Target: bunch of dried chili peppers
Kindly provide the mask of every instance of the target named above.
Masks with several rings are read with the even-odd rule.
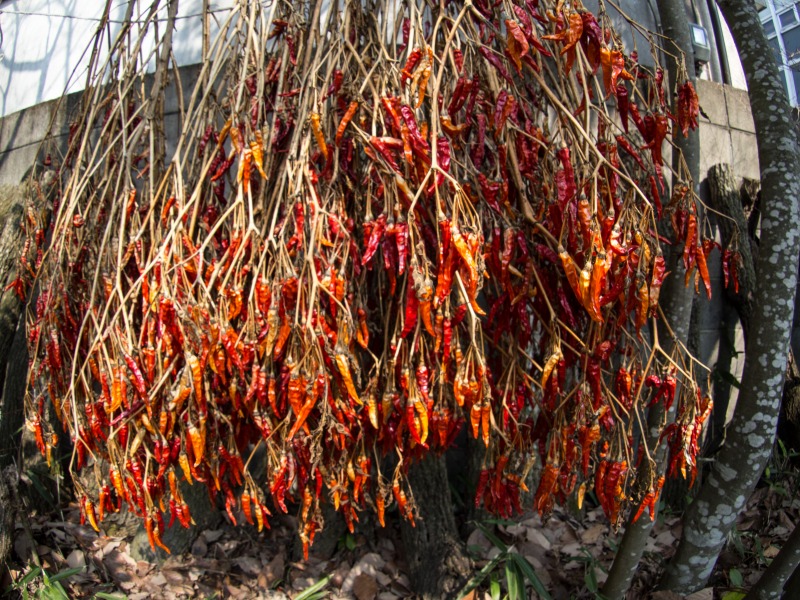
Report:
[[[670,137],[697,125],[697,97],[689,83],[680,85],[677,106],[669,106],[664,74],[625,49],[606,14],[594,15],[576,1],[517,0],[500,3],[476,0],[433,5],[404,2],[274,4],[236,3],[215,43],[209,45],[194,90],[185,90],[176,150],[169,162],[157,152],[166,118],[137,82],[136,71],[96,67],[61,166],[62,190],[53,207],[30,207],[26,223],[30,238],[19,281],[37,280],[39,292],[29,318],[30,384],[26,402],[29,428],[48,457],[59,436],[69,436],[74,448],[71,467],[96,480],[99,494],[76,482],[84,518],[94,527],[123,505],[144,519],[152,544],[162,546],[165,527],[192,523],[178,482],[202,483],[224,506],[231,521],[268,526],[271,513],[295,509],[306,548],[322,525],[320,502],[331,502],[352,529],[364,509],[376,510],[381,525],[390,505],[413,521],[416,507],[405,476],[411,463],[450,447],[463,428],[487,447],[474,503],[504,517],[518,511],[532,464],[542,464],[533,506],[540,512],[592,489],[613,523],[627,510],[652,509],[663,482],[653,470],[640,425],[650,404],[678,405],[677,418],[662,433],[670,451],[669,473],[694,478],[698,435],[711,406],[693,384],[691,361],[678,355],[655,363],[649,334],[667,269],[656,227],[660,218],[672,223],[686,278],[710,289],[706,257],[712,250],[689,187],[673,172],[673,194],[664,202],[663,151]],[[129,43],[117,42],[110,56],[136,62]],[[44,404],[49,403],[66,433],[50,430]],[[265,451],[267,472],[253,472],[253,455]]]

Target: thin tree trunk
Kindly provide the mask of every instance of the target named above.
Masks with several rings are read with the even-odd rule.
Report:
[[[794,530],[768,568],[762,575],[756,584],[752,588],[744,600],[763,600],[795,597],[797,596],[784,596],[784,587],[790,577],[800,564],[800,526],[796,526]]]
[[[23,304],[15,292],[10,289],[3,291],[17,276],[20,255],[24,242],[24,234],[20,226],[20,220],[23,210],[23,204],[27,183],[17,186],[1,186],[0,191],[0,245],[0,320],[0,392],[2,392],[6,379],[7,366],[22,310]],[[13,398],[3,396],[0,406],[0,467],[9,464],[16,455],[17,443],[17,433],[22,421],[22,398]]]
[[[685,286],[680,273],[683,269],[680,259],[681,253],[674,248],[666,255],[669,270],[674,274],[664,282],[660,304],[672,333],[659,321],[658,326],[659,340],[668,354],[677,342],[685,344],[688,337],[692,311],[693,287]],[[654,523],[645,516],[634,523],[630,519],[623,535],[608,577],[602,589],[602,595],[610,600],[624,597],[636,572]],[[658,6],[662,32],[672,40],[677,51],[667,56],[666,70],[675,77],[679,71],[679,65],[673,54],[685,53],[687,77],[694,83],[695,75],[691,38],[685,6],[682,0],[658,0]],[[680,134],[673,139],[677,149],[673,154],[673,169],[680,173],[681,154],[688,168],[690,176],[695,187],[699,181],[699,136],[697,131],[691,131],[686,139]],[[641,443],[646,443],[656,464],[657,472],[664,473],[666,448],[658,443],[665,416],[660,402],[650,410],[647,419],[647,430]],[[673,78],[670,85],[676,84]]]
[[[800,598],[800,565],[798,565],[790,576],[784,587],[785,594],[785,598]]]
[[[727,245],[734,236],[739,236],[738,248],[742,260],[739,274],[740,294],[735,294],[730,290],[726,290],[726,296],[736,310],[741,321],[746,344],[749,331],[754,299],[756,277],[755,262],[758,254],[756,244],[749,238],[747,220],[742,205],[742,198],[735,181],[731,166],[727,164],[717,164],[710,169],[708,177],[712,204],[715,210],[731,218],[718,219],[723,245]]]
[[[0,564],[6,567],[8,557],[10,554],[13,543],[13,536],[16,517],[16,504],[13,500],[13,489],[11,486],[16,485],[15,472],[14,467],[0,468]]]
[[[762,215],[760,249],[757,265],[758,277],[739,400],[729,435],[697,497],[684,515],[683,538],[663,577],[663,586],[679,593],[688,593],[703,587],[707,581],[730,531],[769,458],[775,434],[784,376],[795,295],[800,229],[798,218],[798,195],[800,191],[798,149],[790,109],[770,47],[762,30],[755,5],[747,0],[723,0],[718,3],[732,31],[746,74],[757,136],[762,180]]]
[[[411,582],[415,592],[423,598],[439,599],[453,597],[463,585],[470,574],[470,562],[466,555],[463,543],[459,537],[453,513],[444,457],[431,455],[410,467],[408,478],[419,510],[415,528],[407,522],[402,523],[401,531]]]
[[[0,222],[2,226],[0,233],[0,313],[0,400],[0,564],[5,564],[12,546],[16,503],[12,501],[12,485],[16,485],[13,467],[9,467],[15,460],[19,445],[19,433],[23,420],[23,398],[21,393],[9,393],[9,389],[19,391],[20,380],[25,381],[25,364],[19,374],[19,366],[13,358],[20,352],[12,353],[16,338],[20,337],[18,326],[23,304],[13,290],[1,291],[16,278],[20,255],[24,242],[24,236],[20,224],[27,182],[17,186],[1,186],[0,191]],[[12,368],[8,369],[10,357],[12,361]],[[22,343],[26,339],[22,333]]]
[[[719,356],[716,368],[721,372],[730,370],[732,353],[735,352],[734,341],[726,335],[740,321],[746,346],[753,306],[756,279],[755,262],[758,252],[757,242],[751,236],[747,217],[744,210],[745,202],[751,201],[754,205],[757,191],[740,189],[729,164],[718,164],[709,169],[708,177],[711,207],[725,217],[716,220],[720,229],[722,247],[728,247],[733,239],[737,239],[741,260],[738,271],[739,292],[735,293],[732,285],[726,287],[723,298],[723,321],[720,327],[725,333],[720,341]],[[707,440],[706,449],[709,455],[715,454],[724,442],[726,422],[731,393],[731,384],[721,378],[714,385],[714,405],[710,440]]]

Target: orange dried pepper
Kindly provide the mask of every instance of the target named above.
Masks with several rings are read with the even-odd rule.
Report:
[[[326,161],[329,159],[329,152],[321,127],[321,118],[320,114],[315,112],[310,115],[310,121],[311,129],[321,153]]]
[[[350,368],[348,355],[345,353],[340,351],[335,354],[335,362],[342,377],[350,399],[360,405],[364,404],[359,397],[354,384]]]

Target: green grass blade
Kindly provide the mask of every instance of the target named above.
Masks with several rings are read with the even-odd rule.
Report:
[[[513,560],[508,560],[505,565],[507,587],[509,600],[525,600],[525,581],[523,576],[517,565]]]
[[[546,588],[537,575],[533,567],[525,557],[517,553],[513,553],[509,556],[516,564],[526,579],[530,582],[537,594],[545,600],[553,600]]]
[[[326,576],[318,582],[302,591],[299,595],[295,597],[295,600],[317,600],[324,597],[327,593],[324,589],[328,584],[330,580],[330,576]]]
[[[475,574],[459,592],[456,597],[458,598],[462,598],[481,584],[486,578],[506,557],[506,553],[501,553],[484,566],[479,572]]]

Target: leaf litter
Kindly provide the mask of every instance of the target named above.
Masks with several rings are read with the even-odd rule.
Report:
[[[41,513],[30,517],[31,542],[20,523],[15,533],[13,560],[3,582],[3,589],[30,571],[34,543],[43,568],[51,575],[72,568],[83,570],[61,581],[71,598],[89,598],[100,592],[134,600],[156,597],[174,599],[218,597],[292,599],[328,575],[327,597],[363,600],[389,600],[414,597],[403,557],[397,520],[389,522],[379,538],[367,526],[357,530],[349,545],[343,539],[329,560],[311,552],[308,561],[295,560],[295,523],[292,517],[277,518],[272,529],[259,534],[223,522],[219,528],[202,531],[186,553],[169,557],[159,565],[136,559],[131,552],[132,528],[114,527],[115,535],[96,534],[90,527],[78,525],[80,507],[73,501],[63,512],[63,518]],[[532,511],[496,527],[495,534],[512,549],[526,558],[554,599],[593,598],[586,586],[585,574],[591,570],[599,586],[605,581],[621,536],[608,526],[600,507],[587,509],[579,519],[560,506],[544,521]],[[755,490],[738,520],[736,532],[721,555],[707,588],[689,596],[685,600],[711,600],[754,584],[800,520],[800,503],[780,485],[765,485]],[[648,598],[655,600],[677,600],[685,597],[668,592],[652,592],[664,565],[674,552],[681,534],[680,516],[667,514],[658,516],[627,599]],[[478,529],[465,542],[473,557],[476,571],[486,565],[499,551]],[[480,588],[473,597],[478,600],[490,600],[490,594]]]

